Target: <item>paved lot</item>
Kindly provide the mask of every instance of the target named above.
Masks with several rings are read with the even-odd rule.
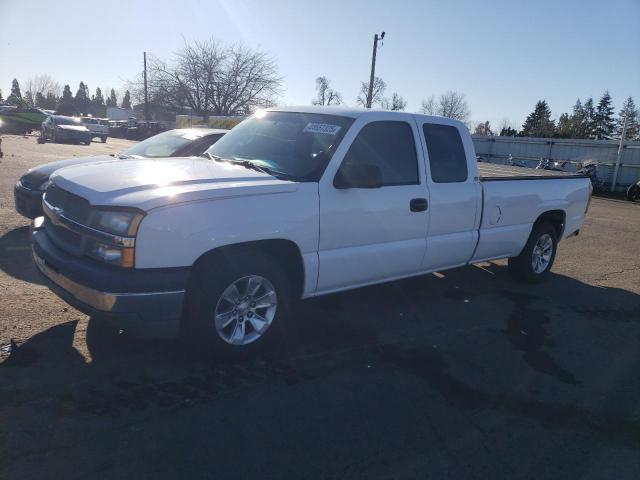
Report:
[[[91,320],[60,301],[40,284],[29,257],[26,221],[13,212],[12,186],[24,169],[39,163],[76,154],[112,152],[125,148],[124,140],[85,146],[37,145],[34,138],[6,137],[3,146],[5,157],[0,164],[0,346],[15,341],[19,347],[0,362],[0,478],[503,478],[638,478],[640,463],[640,206],[617,200],[594,199],[581,236],[562,242],[550,282],[535,287],[514,284],[506,273],[505,262],[496,262],[301,302],[284,344],[268,357],[229,364],[185,357],[173,342],[147,343],[104,332]]]

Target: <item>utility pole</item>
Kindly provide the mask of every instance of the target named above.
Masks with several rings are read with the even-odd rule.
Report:
[[[625,116],[622,133],[621,136],[617,153],[616,163],[615,165],[611,187],[611,192],[614,192],[616,187],[618,174],[622,155],[624,147],[624,142],[627,128],[628,118],[628,112]]]
[[[372,57],[371,70],[369,87],[366,104],[366,108],[371,108],[372,104],[373,86],[375,74],[375,67],[377,48],[378,40],[383,41],[385,34],[384,30],[380,36],[376,33],[374,36],[373,50]]]
[[[146,52],[143,52],[144,66],[144,96],[145,102],[144,109],[145,117],[145,121],[149,121],[148,100],[147,76],[147,69]]]

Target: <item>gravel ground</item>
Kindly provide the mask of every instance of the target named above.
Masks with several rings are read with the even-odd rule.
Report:
[[[580,236],[561,243],[553,274],[546,284],[521,287],[508,277],[503,260],[306,301],[297,306],[294,321],[280,349],[262,358],[229,363],[187,357],[173,342],[145,342],[109,333],[61,301],[40,284],[30,258],[27,221],[13,211],[12,185],[27,168],[61,157],[118,152],[131,143],[111,138],[105,146],[38,145],[34,137],[5,136],[0,171],[0,345],[18,344],[10,355],[5,347],[0,362],[0,478],[368,478],[639,478],[640,456],[640,204],[595,198]]]

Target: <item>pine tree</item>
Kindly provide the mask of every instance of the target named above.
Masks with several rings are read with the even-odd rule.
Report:
[[[6,101],[7,104],[19,106],[25,106],[26,103],[22,97],[18,81],[14,78],[12,82],[11,92],[9,96]]]
[[[63,115],[74,115],[76,112],[73,95],[68,84],[64,86],[62,97],[60,98],[56,108],[56,113]]]
[[[121,108],[126,109],[131,109],[130,93],[129,90],[126,90],[121,104]]]
[[[509,127],[503,127],[500,132],[499,136],[508,136],[513,137],[518,136],[518,131],[512,127],[508,126]]]
[[[107,108],[112,107],[117,107],[117,98],[115,92],[116,91],[112,88],[110,92],[110,94],[109,98],[107,98],[106,102],[106,106]]]
[[[48,92],[45,99],[45,103],[42,105],[40,105],[40,108],[55,110],[57,106],[59,99],[53,92]]]
[[[89,113],[90,102],[89,93],[88,87],[81,81],[75,97],[75,108],[79,113],[84,114]]]
[[[559,138],[573,138],[574,134],[573,123],[571,118],[568,113],[564,113],[559,116],[556,131],[556,136]]]
[[[595,114],[595,134],[597,139],[607,139],[612,137],[615,125],[615,122],[613,117],[614,113],[614,109],[611,97],[608,91],[605,91],[598,104]]]
[[[2,90],[0,88],[0,103],[4,101],[2,94]]]
[[[546,100],[537,101],[534,111],[528,116],[523,125],[519,136],[534,137],[541,137],[545,138],[552,137],[555,132],[555,125],[551,118],[551,112]]]
[[[632,97],[628,97],[623,104],[622,108],[619,113],[615,129],[615,137],[620,139],[625,121],[625,115],[627,118],[627,126],[625,138],[629,140],[637,140],[640,133],[639,114]]]
[[[566,138],[570,138],[583,139],[588,138],[588,133],[589,128],[587,124],[586,115],[585,111],[579,98],[574,105],[572,113],[569,119],[570,123],[571,137]],[[557,127],[560,128],[560,125]]]
[[[27,91],[25,92],[24,101],[26,105],[26,106],[31,108],[35,106],[35,100],[33,95],[31,91]]]
[[[590,96],[585,102],[583,107],[584,117],[584,134],[585,134],[583,138],[591,138],[591,139],[596,137],[596,129],[595,118],[596,114],[593,100]]]
[[[35,106],[41,108],[46,108],[43,106],[46,102],[46,99],[42,92],[37,92],[35,96],[34,103],[35,101]]]
[[[90,110],[92,115],[100,117],[104,117],[106,113],[106,109],[102,92],[98,86],[94,95],[91,100]]]

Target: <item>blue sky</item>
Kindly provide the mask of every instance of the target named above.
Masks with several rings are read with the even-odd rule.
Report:
[[[640,0],[434,1],[354,1],[218,0],[92,1],[0,0],[0,86],[6,98],[12,78],[22,81],[35,74],[47,73],[63,84],[69,82],[75,94],[79,80],[85,81],[93,94],[96,86],[122,89],[123,83],[141,69],[143,50],[166,59],[187,40],[210,37],[265,50],[274,55],[284,80],[281,104],[308,104],[314,94],[314,78],[325,74],[349,105],[354,105],[360,82],[368,79],[373,33],[384,30],[388,33],[379,54],[376,73],[386,81],[389,95],[396,90],[408,101],[408,111],[418,111],[422,99],[451,89],[466,94],[473,121],[489,120],[495,125],[505,118],[518,127],[539,98],[548,100],[555,118],[571,108],[577,97],[599,97],[606,88],[612,93],[617,113],[624,98],[631,94],[640,105]]]

